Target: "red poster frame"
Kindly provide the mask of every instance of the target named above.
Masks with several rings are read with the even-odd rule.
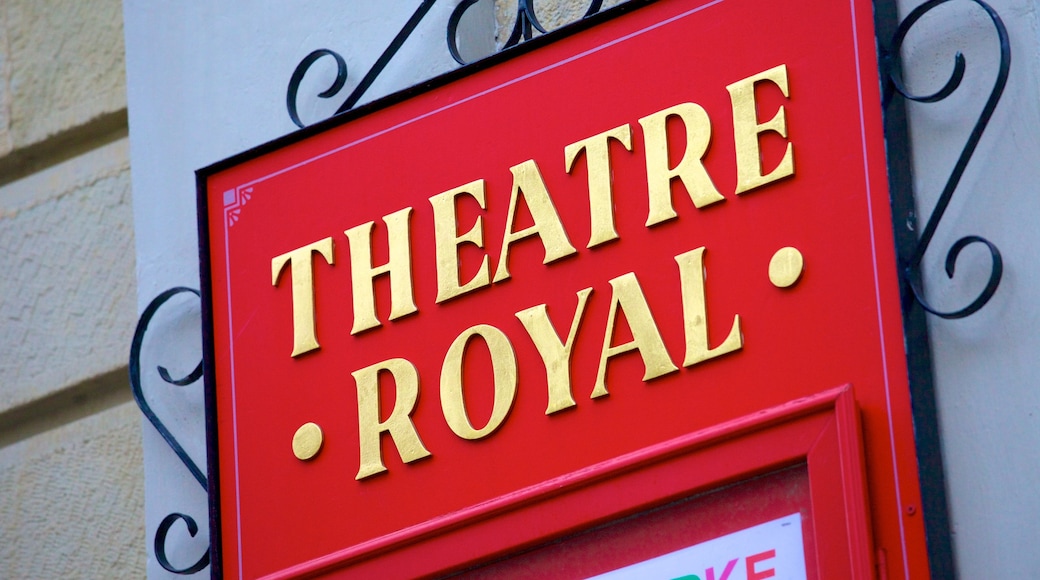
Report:
[[[417,578],[447,575],[585,529],[717,488],[802,463],[807,466],[812,507],[815,553],[805,555],[819,578],[867,579],[875,577],[875,565],[868,512],[860,419],[849,384],[665,442],[471,508],[269,575],[270,580],[321,576]]]

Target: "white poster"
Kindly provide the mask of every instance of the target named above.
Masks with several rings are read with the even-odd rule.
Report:
[[[800,514],[796,513],[787,516],[594,577],[598,580],[638,579],[643,580],[805,580],[806,570]]]

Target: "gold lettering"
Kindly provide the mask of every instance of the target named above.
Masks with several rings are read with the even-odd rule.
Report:
[[[403,461],[407,463],[432,455],[424,446],[410,417],[414,409],[419,393],[419,380],[417,371],[413,364],[405,359],[397,358],[384,361],[356,371],[352,374],[357,384],[360,452],[360,465],[356,481],[387,470],[381,457],[380,438],[383,432],[389,433]],[[380,371],[390,372],[395,384],[395,405],[386,421],[379,421],[381,416],[378,378]]]
[[[510,244],[533,235],[538,235],[542,242],[544,250],[544,265],[577,252],[570,243],[535,160],[528,160],[509,169],[513,175],[513,183],[500,258],[493,282],[498,282],[509,278],[508,257]],[[519,231],[513,231],[516,210],[521,194],[526,201],[534,222],[532,226]]]
[[[619,237],[615,227],[613,207],[612,180],[612,170],[609,153],[609,144],[612,139],[622,144],[628,152],[632,150],[631,128],[626,124],[566,146],[565,151],[566,172],[570,173],[577,158],[585,151],[588,176],[591,227],[590,238],[587,247],[591,248]]]
[[[542,304],[516,313],[516,317],[521,321],[535,345],[541,357],[546,370],[548,393],[548,404],[545,414],[548,415],[576,405],[571,391],[570,370],[570,359],[576,333],[581,323],[586,304],[593,288],[587,288],[577,292],[578,302],[566,341],[561,341],[548,317],[546,305]]]
[[[705,248],[701,247],[675,257],[679,267],[686,349],[683,366],[687,367],[743,348],[743,340],[739,315],[735,315],[729,334],[722,344],[713,349],[709,348],[705,293],[704,286],[705,279],[703,263],[703,256]]]
[[[506,336],[501,330],[489,325],[476,325],[464,331],[456,339],[449,348],[442,369],[440,382],[442,410],[446,421],[451,430],[460,437],[469,440],[475,440],[485,437],[497,429],[507,416],[515,399],[517,384],[517,366],[515,353],[511,344]],[[463,395],[462,377],[463,357],[469,341],[473,336],[480,336],[485,342],[490,352],[494,378],[494,401],[491,415],[486,425],[479,429],[474,428],[468,416]]]
[[[678,370],[670,359],[662,338],[654,320],[640,285],[634,273],[628,273],[608,281],[612,288],[612,295],[596,381],[591,397],[595,398],[609,394],[606,385],[606,366],[611,357],[634,350],[638,350],[643,360],[645,371],[642,381],[647,381]],[[632,341],[616,346],[610,346],[619,310],[623,312],[628,322],[633,337]]]
[[[781,137],[787,138],[787,130],[785,110],[782,105],[770,121],[758,125],[755,95],[755,84],[761,81],[769,81],[779,87],[784,97],[789,97],[787,70],[786,65],[780,65],[732,84],[726,87],[731,96],[733,114],[737,172],[737,182],[735,193],[740,194],[794,174],[793,153],[793,145],[789,141],[783,157],[777,166],[768,174],[762,175],[760,148],[758,136],[762,133],[769,131],[777,132]]]
[[[459,246],[465,243],[474,245],[479,248],[484,248],[483,225],[482,216],[478,216],[473,226],[461,236],[457,235],[457,227],[456,198],[462,195],[470,196],[477,201],[481,209],[485,209],[485,180],[478,180],[434,196],[429,199],[434,211],[435,247],[436,251],[438,292],[436,302],[439,303],[473,290],[490,284],[488,259],[485,254],[477,272],[467,283],[460,283],[459,257],[458,252]]]
[[[291,273],[291,284],[293,323],[293,348],[291,356],[295,357],[310,351],[320,348],[316,336],[312,253],[320,253],[328,264],[333,265],[333,239],[329,237],[276,257],[272,259],[272,285],[277,287],[280,274],[288,263]]]
[[[351,274],[354,318],[351,335],[381,325],[376,315],[374,280],[376,276],[388,273],[390,277],[391,295],[391,309],[389,321],[417,311],[413,291],[411,275],[411,258],[408,222],[412,207],[407,207],[384,217],[389,247],[389,258],[386,264],[375,268],[372,264],[371,238],[374,222],[369,222],[344,231],[350,243]]]
[[[715,187],[702,162],[711,140],[711,129],[710,120],[705,110],[695,103],[682,103],[640,119],[645,137],[647,177],[650,208],[646,226],[651,226],[677,217],[672,203],[671,182],[677,178],[681,180],[695,206],[701,208],[725,199]],[[686,136],[686,147],[682,158],[673,168],[669,167],[667,121],[669,117],[676,117],[682,121]]]

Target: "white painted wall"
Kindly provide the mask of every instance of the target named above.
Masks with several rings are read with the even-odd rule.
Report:
[[[931,246],[924,265],[928,293],[936,306],[951,311],[971,302],[989,277],[989,254],[978,248],[965,249],[952,282],[942,270],[947,251],[958,238],[976,233],[998,245],[1004,260],[1004,277],[994,299],[974,316],[960,320],[929,319],[957,566],[961,578],[1035,578],[1040,567],[1040,552],[1034,545],[1040,534],[1040,495],[1035,491],[1040,477],[1040,265],[1037,250],[1040,245],[1040,162],[1040,18],[1033,0],[991,0],[1008,29],[1013,56],[1008,86]],[[983,11],[967,0],[955,0],[934,10],[913,29],[903,56],[910,83],[922,94],[937,90],[949,76],[957,49],[966,54],[967,70],[962,87],[942,103],[910,106],[915,185],[921,223],[926,219],[992,87],[999,53],[995,30]],[[903,15],[920,2],[900,2]]]

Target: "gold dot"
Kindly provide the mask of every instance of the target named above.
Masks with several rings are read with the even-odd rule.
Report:
[[[292,442],[293,453],[299,460],[308,460],[314,457],[321,449],[323,442],[323,433],[320,427],[311,421],[298,428],[293,437]]]
[[[803,257],[798,249],[791,247],[784,247],[777,251],[770,260],[769,267],[769,278],[773,285],[779,288],[786,288],[791,286],[798,281],[803,271]]]

